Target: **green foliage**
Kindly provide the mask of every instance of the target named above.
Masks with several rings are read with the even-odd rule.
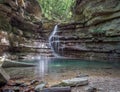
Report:
[[[0,3],[3,3],[4,1],[5,0],[0,0]]]
[[[94,29],[96,30],[91,30],[91,31],[92,36],[97,36],[98,37],[105,36],[106,32],[106,30],[98,29]]]
[[[3,17],[0,16],[0,29],[5,30],[3,31],[8,31],[8,32],[12,30],[12,28],[8,21]]]
[[[92,30],[92,33],[105,33],[106,31],[107,30],[95,29],[97,30]]]
[[[39,0],[39,2],[42,8],[42,11],[44,15],[44,17],[50,20],[64,21],[69,20],[72,16],[71,7],[74,3],[75,0]]]

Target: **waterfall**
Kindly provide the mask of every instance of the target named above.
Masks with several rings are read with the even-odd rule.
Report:
[[[58,25],[56,25],[54,29],[49,38],[49,45],[51,49],[52,50],[55,57],[59,57],[60,56],[56,53],[59,53],[59,49],[60,45],[59,36],[57,35],[58,29]],[[48,57],[39,55],[40,56],[36,56],[36,57],[39,61],[39,63],[36,69],[36,72],[39,76],[40,77],[44,79],[44,77],[47,73],[48,69],[48,63],[50,63],[50,59]],[[40,43],[39,46],[39,47],[44,48],[46,48],[46,45],[44,43]]]
[[[60,43],[59,38],[57,35],[58,30],[58,26],[57,24],[54,28],[54,29],[49,38],[49,45],[53,52],[54,56],[59,57],[61,57],[55,52],[59,52],[59,46],[60,48],[59,44],[60,46],[59,41]]]

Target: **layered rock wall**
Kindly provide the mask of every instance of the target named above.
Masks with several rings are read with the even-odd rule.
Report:
[[[76,0],[77,2],[75,8],[73,12],[75,13],[74,17],[75,19],[75,23],[72,23],[68,25],[64,25],[64,24],[59,26],[60,29],[58,35],[62,37],[59,37],[59,39],[61,44],[60,47],[61,47],[60,54],[67,57],[78,58],[84,59],[99,60],[105,60],[110,61],[108,60],[115,61],[120,61],[120,0]]]
[[[37,0],[0,0],[0,53],[1,53],[7,50],[14,51],[12,52],[16,51],[16,49],[16,48],[19,49],[19,46],[22,44],[29,43],[30,40],[37,38],[34,36],[41,37],[42,26],[41,19],[41,15],[42,13],[41,8]],[[2,47],[8,47],[6,48],[2,49],[4,48]],[[21,51],[19,50],[17,50],[17,51]],[[21,46],[20,49],[22,48]]]

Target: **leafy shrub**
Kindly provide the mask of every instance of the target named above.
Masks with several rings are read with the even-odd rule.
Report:
[[[72,16],[71,7],[74,3],[75,0],[39,0],[39,2],[42,8],[42,10],[44,17],[50,20],[53,20],[62,21],[60,20],[64,21],[69,20]]]

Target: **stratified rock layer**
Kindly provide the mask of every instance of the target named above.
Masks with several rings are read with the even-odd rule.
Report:
[[[58,35],[60,35],[59,38],[61,44],[59,46],[61,50],[59,50],[60,55],[68,57],[85,59],[98,60],[103,60],[120,61],[120,0],[76,0],[77,2],[77,3],[74,10],[76,23],[73,23],[68,25],[64,25],[64,24],[59,26],[61,30],[59,30]]]
[[[1,0],[0,3],[0,41],[0,55],[2,55],[2,53],[6,51],[15,52],[23,52],[29,49],[30,52],[31,50],[31,48],[25,47],[25,44],[23,48],[23,44],[29,43],[32,40],[39,37],[40,39],[42,33],[41,31],[42,27],[41,18],[41,12],[42,14],[41,8],[37,0]],[[22,47],[21,45],[22,43]]]
[[[0,87],[5,85],[10,78],[10,76],[4,71],[2,67],[0,67]]]

